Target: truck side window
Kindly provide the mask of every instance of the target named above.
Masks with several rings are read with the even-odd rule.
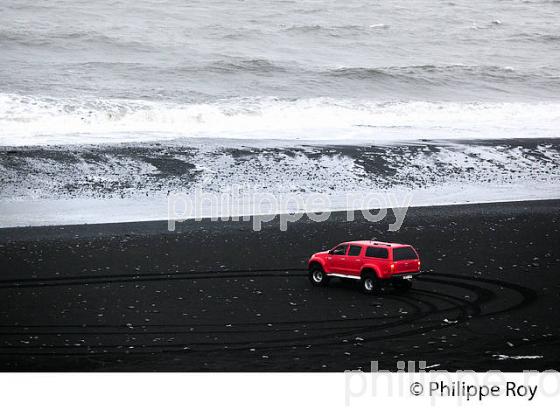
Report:
[[[348,256],[359,256],[362,248],[359,246],[354,245],[350,245],[349,251],[348,252]]]
[[[346,253],[346,251],[347,245],[340,245],[333,250],[332,254],[335,255],[345,255]]]
[[[387,259],[388,257],[388,251],[386,248],[376,247],[368,247],[365,256],[367,257],[380,258]]]

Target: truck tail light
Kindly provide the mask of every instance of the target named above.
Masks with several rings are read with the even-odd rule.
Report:
[[[392,263],[390,266],[390,272],[393,273],[394,273],[395,267],[394,263],[393,265]]]

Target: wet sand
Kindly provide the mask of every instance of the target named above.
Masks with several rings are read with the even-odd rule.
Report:
[[[399,360],[424,360],[435,369],[505,370],[510,371],[560,369],[560,348],[557,318],[560,311],[560,200],[542,201],[415,208],[410,209],[400,232],[387,232],[387,226],[394,218],[373,225],[358,214],[355,221],[347,222],[344,213],[335,213],[327,222],[317,223],[304,218],[281,233],[276,220],[266,224],[261,232],[253,232],[251,222],[211,221],[179,223],[176,232],[167,232],[167,222],[152,222],[0,229],[0,369],[14,371],[206,371],[340,371],[348,369],[369,369],[370,361],[378,360],[382,369],[395,370]],[[370,238],[414,244],[421,255],[426,273],[417,280],[411,292],[402,295],[388,288],[373,297],[360,293],[355,284],[333,280],[328,288],[312,288],[306,277],[305,263],[310,254],[345,240]]]
[[[196,187],[219,190],[236,185],[249,186],[267,192],[317,192],[322,193],[356,191],[366,189],[374,191],[428,188],[449,185],[453,191],[465,185],[488,186],[496,189],[496,185],[529,185],[536,181],[543,187],[558,183],[560,179],[560,138],[542,139],[533,138],[498,140],[427,140],[390,143],[333,145],[301,142],[295,145],[279,141],[246,141],[241,145],[236,141],[226,140],[212,141],[191,139],[152,143],[134,143],[87,145],[59,145],[19,147],[0,147],[0,199],[123,198],[139,199],[172,192],[188,192]]]

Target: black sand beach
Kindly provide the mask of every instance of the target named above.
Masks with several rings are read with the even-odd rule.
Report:
[[[167,222],[146,222],[119,224],[0,229],[0,369],[6,371],[311,371],[369,370],[370,361],[378,360],[382,369],[395,370],[398,360],[424,360],[435,369],[505,370],[509,371],[559,369],[560,359],[557,318],[560,311],[560,232],[560,200],[416,208],[410,209],[400,232],[387,232],[392,214],[384,223],[370,224],[358,214],[354,222],[346,222],[344,213],[333,214],[327,222],[317,223],[304,218],[281,233],[276,220],[265,225],[261,232],[251,230],[251,222],[211,221],[178,223],[176,233],[167,232]],[[417,280],[411,293],[399,294],[389,288],[374,296],[362,295],[354,284],[333,281],[328,288],[312,288],[306,277],[305,263],[310,254],[345,240],[370,238],[414,244],[421,255],[426,273]]]

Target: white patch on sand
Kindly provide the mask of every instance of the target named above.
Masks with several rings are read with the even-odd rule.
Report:
[[[499,355],[494,355],[492,356],[498,360],[532,360],[541,359],[544,357],[541,355],[528,355],[522,356],[524,355],[513,356],[498,354]]]

